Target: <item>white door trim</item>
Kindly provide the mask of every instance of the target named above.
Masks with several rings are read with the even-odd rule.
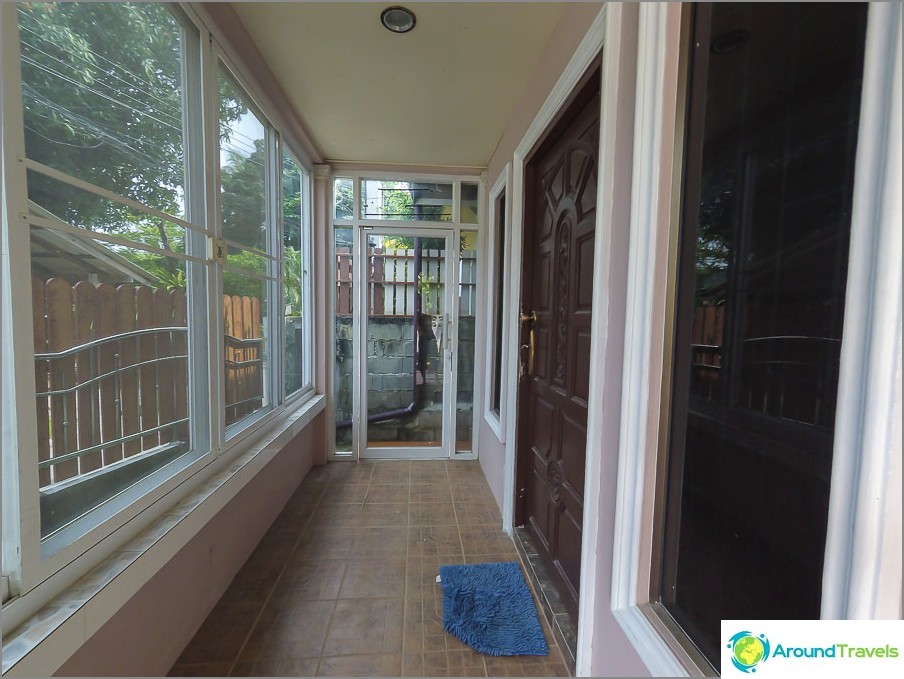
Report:
[[[842,343],[822,598],[822,618],[857,619],[901,617],[901,435],[902,177],[902,8],[899,3],[870,3],[855,173],[848,275]],[[897,588],[896,596],[891,596],[888,587]]]
[[[504,345],[505,417],[501,424],[506,435],[503,474],[503,529],[510,534],[514,530],[515,476],[517,406],[519,363],[519,321],[524,227],[525,173],[527,159],[548,129],[593,61],[602,50],[606,39],[609,13],[621,11],[607,4],[602,7],[564,70],[514,152],[511,186],[506,209],[510,211],[510,241],[506,291]],[[599,502],[594,489],[599,485],[599,464],[590,464],[591,454],[588,446],[588,464],[585,482],[584,534],[582,541],[581,593],[576,674],[589,674],[594,598],[588,595],[595,583],[595,555],[588,555],[594,547],[588,537],[587,527],[591,529],[594,543],[596,538],[595,519]],[[599,310],[599,273],[597,269],[601,247],[598,239],[595,252],[594,291],[593,312],[595,316]],[[588,441],[590,429],[599,427],[594,414],[594,394],[591,386],[588,420]],[[600,200],[598,194],[597,234],[602,234]],[[600,134],[600,163],[606,149]],[[599,365],[595,374],[591,365],[591,385],[600,371]],[[594,332],[592,342],[598,341]]]

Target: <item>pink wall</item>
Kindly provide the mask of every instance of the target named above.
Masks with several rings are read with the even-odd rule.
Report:
[[[535,66],[533,75],[512,117],[508,122],[495,151],[488,164],[487,185],[493,186],[506,164],[512,160],[515,150],[599,11],[603,3],[590,2],[586,3],[569,3],[564,10],[559,21]],[[478,448],[480,461],[489,484],[500,507],[503,503],[503,473],[505,450],[481,414],[477,418],[480,424]],[[483,223],[488,223],[485,215]]]
[[[166,565],[60,668],[55,676],[165,676],[312,466],[313,460],[323,448],[325,416],[322,411]]]

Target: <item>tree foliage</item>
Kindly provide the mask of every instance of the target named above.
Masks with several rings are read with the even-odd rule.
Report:
[[[163,3],[22,3],[18,11],[22,58],[22,78],[26,152],[29,158],[163,212],[184,218],[185,192],[185,147],[183,135],[182,26]],[[262,139],[238,142],[238,124],[250,111],[230,77],[220,78],[220,138],[226,160],[221,170],[221,204],[225,238],[266,250],[264,177],[265,151]],[[120,235],[139,243],[177,252],[185,252],[185,230],[175,224],[32,172],[28,173],[30,199],[69,224]],[[109,248],[146,270],[162,287],[185,288],[185,265],[175,258],[114,245]],[[285,187],[299,190],[285,192],[286,254],[300,262],[300,176],[296,165],[286,164]],[[229,294],[261,295],[261,281],[226,272],[224,283]],[[236,250],[229,254],[229,264],[250,271],[262,271],[261,257]]]

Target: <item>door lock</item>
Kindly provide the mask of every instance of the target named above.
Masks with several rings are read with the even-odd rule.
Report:
[[[527,372],[528,376],[533,376],[534,372],[535,350],[535,327],[537,319],[537,313],[533,310],[529,315],[522,311],[520,315],[520,321],[522,325],[526,322],[530,322],[529,337],[528,343],[521,345],[521,351],[527,349],[528,353]],[[521,364],[521,374],[525,373],[523,363]]]

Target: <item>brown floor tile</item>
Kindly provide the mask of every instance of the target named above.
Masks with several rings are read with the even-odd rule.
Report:
[[[454,526],[457,524],[455,511],[452,502],[416,503],[411,502],[408,506],[409,514],[409,525],[414,526]]]
[[[177,661],[179,665],[230,662],[234,661],[247,637],[251,631],[260,610],[258,606],[246,603],[226,603],[220,602],[215,607]]]
[[[365,655],[334,657],[324,657],[321,661],[317,676],[377,676],[384,677],[401,676],[401,654],[370,654]]]
[[[326,676],[567,676],[566,666],[545,625],[551,652],[549,657],[494,658],[481,656],[442,629],[442,586],[435,581],[442,564],[519,561],[513,542],[499,529],[502,517],[477,461],[440,461],[336,463],[314,469],[286,506],[171,671],[173,675],[200,676]]]
[[[338,486],[352,484],[366,484],[370,482],[375,464],[367,462],[338,462],[332,464],[342,467],[341,473],[336,478],[333,485]]]
[[[369,503],[365,505],[358,523],[359,527],[402,527],[407,526],[409,522],[408,511],[409,504],[406,502],[388,502],[384,504],[371,504]]]
[[[509,551],[508,553],[496,554],[475,554],[467,555],[464,560],[467,564],[488,563],[515,562],[520,563],[518,553],[513,554]],[[525,573],[525,579],[529,581]]]
[[[328,559],[347,558],[351,555],[355,540],[354,530],[347,528],[338,529],[334,527],[324,526],[306,530],[299,541],[293,558],[308,560],[315,559]]]
[[[425,676],[435,676],[478,677],[487,676],[482,656],[471,650],[466,651],[424,652],[424,664]]]
[[[424,661],[422,653],[403,653],[402,658],[401,677],[423,677],[427,676],[424,671]]]
[[[404,561],[392,561],[382,560],[376,563],[370,560],[348,562],[346,573],[339,592],[339,598],[343,599],[360,598],[386,598],[403,597],[405,593],[405,583],[406,565]]]
[[[483,484],[452,482],[450,485],[454,502],[470,502],[487,506],[498,507],[495,498],[487,485]]]
[[[360,484],[333,485],[325,492],[319,504],[322,507],[336,504],[349,503],[363,503],[367,495],[368,483],[362,483]]]
[[[319,657],[322,653],[323,646],[336,603],[335,601],[313,601],[283,600],[278,603],[280,611],[275,621],[266,632],[266,638],[262,643],[257,660],[268,659],[281,661],[287,658],[297,659]]]
[[[299,542],[310,532],[326,529],[342,530],[353,529],[360,525],[364,509],[363,503],[345,503],[341,504],[319,506],[307,528],[301,535]]]
[[[427,483],[412,483],[410,487],[410,502],[415,503],[446,503],[452,501],[451,486],[446,482],[429,482]]]
[[[499,528],[480,526],[470,526],[461,529],[461,538],[464,554],[468,557],[479,555],[501,555],[510,554],[511,558],[506,560],[517,560],[517,552],[513,540]]]
[[[458,528],[452,526],[418,527],[414,526],[408,529],[408,557],[433,556],[462,556],[462,551]]]
[[[403,526],[399,527],[385,527],[359,528],[355,533],[354,545],[351,552],[352,557],[357,558],[363,557],[378,560],[389,558],[396,558],[405,553],[407,528]]]
[[[410,462],[404,461],[388,461],[375,464],[373,474],[371,481],[371,485],[396,484],[407,484],[410,480]]]
[[[366,504],[383,503],[406,503],[409,501],[410,487],[406,482],[406,484],[370,485],[367,493],[366,500]]]
[[[400,653],[402,649],[403,615],[403,599],[350,599],[338,601],[331,625],[324,646],[323,657],[332,656],[383,653]]]
[[[346,561],[341,559],[307,560],[293,560],[287,566],[274,593],[277,598],[291,597],[300,600],[328,600],[337,598],[346,568]]]
[[[411,462],[410,471],[410,480],[412,484],[419,483],[448,482],[448,476],[444,462],[440,460],[431,460],[429,461],[415,461]]]
[[[213,677],[226,676],[230,670],[231,662],[218,662],[220,663],[175,664],[167,676],[196,677],[201,677],[208,676]]]
[[[462,527],[473,525],[483,525],[501,528],[502,524],[501,512],[494,506],[484,504],[460,501],[453,504],[458,525]]]

